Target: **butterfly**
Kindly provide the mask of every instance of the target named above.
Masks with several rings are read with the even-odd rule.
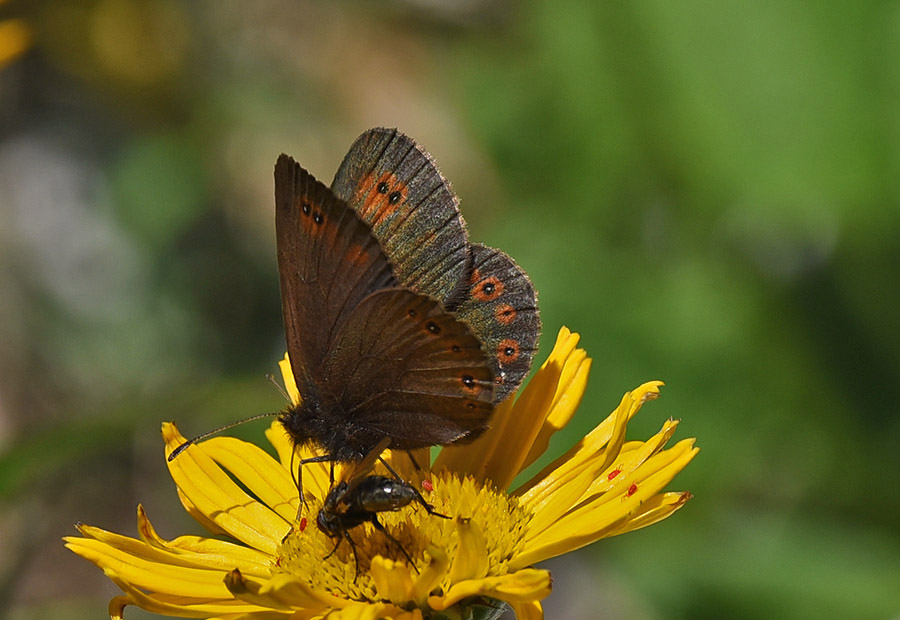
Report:
[[[535,293],[528,277],[508,256],[496,249],[469,243],[456,197],[426,151],[397,130],[374,129],[364,133],[349,150],[329,189],[287,155],[281,155],[275,165],[276,239],[285,332],[292,373],[303,400],[277,415],[295,445],[317,445],[323,453],[300,464],[313,461],[360,462],[379,447],[405,450],[472,441],[486,430],[494,406],[516,389],[529,370],[540,328]],[[186,447],[210,432],[185,443],[170,454],[170,460]]]

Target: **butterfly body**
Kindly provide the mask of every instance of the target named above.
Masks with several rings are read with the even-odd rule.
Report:
[[[346,419],[346,412],[341,409],[339,405],[324,402],[317,396],[314,385],[307,384],[301,390],[306,396],[302,403],[281,413],[279,419],[295,445],[306,446],[312,444],[323,447],[334,461],[341,462],[359,461],[366,457],[366,449],[377,444],[380,437],[364,432],[351,423],[336,424],[334,419]]]

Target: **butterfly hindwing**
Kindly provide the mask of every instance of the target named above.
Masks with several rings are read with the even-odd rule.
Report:
[[[323,383],[341,387],[333,392],[319,392],[323,402],[331,402],[360,428],[392,438],[391,448],[410,449],[432,445],[443,445],[465,439],[473,439],[485,429],[493,408],[494,372],[489,359],[470,327],[446,311],[437,299],[403,288],[392,288],[373,293],[349,314],[323,364]]]
[[[494,402],[499,403],[516,390],[528,373],[536,351],[540,328],[540,321],[534,287],[524,271],[507,255],[501,251],[474,243],[471,247],[472,269],[468,282],[469,286],[468,294],[456,309],[456,315],[471,326],[472,330],[481,341],[493,364],[496,383]]]

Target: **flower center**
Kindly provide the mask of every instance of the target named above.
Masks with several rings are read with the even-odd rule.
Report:
[[[321,508],[321,502],[310,502],[306,518],[296,525],[279,548],[275,570],[305,577],[314,589],[323,590],[343,598],[372,601],[378,599],[374,583],[369,573],[372,561],[377,555],[404,564],[408,564],[407,553],[414,565],[413,576],[427,566],[425,551],[431,545],[440,548],[452,562],[460,546],[460,522],[466,522],[478,527],[482,533],[475,543],[467,539],[466,554],[480,556],[484,574],[476,577],[498,576],[506,574],[508,561],[517,555],[530,515],[519,505],[518,500],[488,484],[484,485],[470,477],[462,478],[445,473],[433,475],[426,484],[417,487],[436,512],[451,518],[447,519],[429,513],[416,501],[395,512],[377,512],[376,518],[386,531],[379,531],[368,522],[346,530],[345,539],[329,537],[316,526],[316,518]],[[451,585],[449,575],[445,575],[439,587],[445,590]]]

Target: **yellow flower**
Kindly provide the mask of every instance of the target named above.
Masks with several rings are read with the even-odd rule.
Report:
[[[669,419],[649,441],[624,441],[626,424],[645,402],[657,398],[661,382],[649,382],[625,394],[615,411],[572,448],[523,485],[506,492],[518,474],[545,452],[550,436],[571,420],[585,389],[591,361],[577,346],[579,337],[563,327],[551,355],[513,404],[512,399],[497,407],[490,430],[472,444],[442,449],[431,467],[416,469],[405,451],[385,456],[402,477],[421,488],[429,503],[450,519],[435,517],[414,503],[397,512],[378,512],[378,520],[415,562],[411,567],[395,544],[367,523],[351,531],[360,568],[357,576],[351,546],[343,543],[329,556],[336,543],[313,525],[330,486],[328,464],[304,465],[302,479],[308,504],[297,522],[299,499],[291,467],[314,452],[293,453],[291,443],[277,421],[266,433],[278,455],[277,461],[256,445],[223,436],[191,447],[168,465],[183,505],[207,530],[225,539],[189,535],[166,541],[155,532],[141,506],[138,510],[139,540],[79,524],[80,537],[66,537],[66,546],[99,566],[125,593],[109,602],[110,618],[121,618],[126,604],[170,616],[259,620],[323,618],[353,619],[463,617],[463,609],[478,607],[482,618],[491,615],[508,603],[520,619],[542,619],[541,600],[551,592],[551,574],[532,565],[610,536],[641,528],[666,518],[685,503],[690,493],[660,492],[697,452],[691,438],[665,448],[678,423]],[[167,454],[185,440],[171,423],[162,425]],[[289,394],[295,403],[299,397],[286,361],[281,364]],[[426,450],[415,454],[418,464],[429,463]]]
[[[0,20],[0,69],[14,60],[22,54],[30,47],[32,38],[32,31],[23,19],[12,19]],[[4,3],[7,0],[0,0],[0,4]]]

